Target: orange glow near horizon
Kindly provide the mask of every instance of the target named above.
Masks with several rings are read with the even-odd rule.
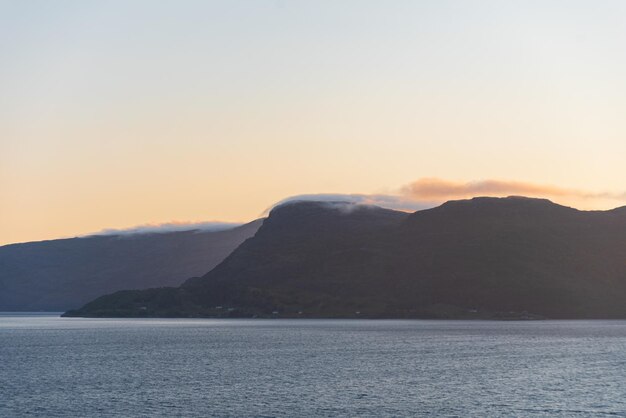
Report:
[[[388,195],[411,202],[440,201],[482,195],[528,194],[582,209],[609,209],[626,204],[626,118],[626,51],[620,41],[626,37],[626,3],[610,0],[594,5],[584,2],[431,2],[399,1],[386,4],[355,2],[247,2],[234,1],[191,2],[184,7],[174,2],[44,2],[38,7],[17,1],[0,4],[0,244],[73,236],[111,228],[182,221],[249,221],[259,216],[269,206],[289,196],[321,193]]]

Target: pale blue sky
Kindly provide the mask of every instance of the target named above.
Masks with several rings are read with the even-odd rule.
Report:
[[[245,221],[288,195],[308,193],[391,193],[418,178],[435,177],[460,181],[500,179],[619,194],[624,191],[626,146],[626,1],[46,1],[0,0],[0,233],[3,243],[154,222],[205,220]],[[578,202],[579,206],[606,207],[624,202]]]

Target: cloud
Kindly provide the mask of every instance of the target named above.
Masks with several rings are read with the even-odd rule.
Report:
[[[594,192],[526,182],[497,180],[490,179],[477,181],[458,182],[435,178],[421,178],[402,188],[400,193],[408,199],[440,201],[475,197],[480,196],[493,196],[497,197],[515,195],[520,195],[528,197],[538,197],[583,200],[603,199],[616,200],[626,200],[626,193]]]
[[[210,232],[224,231],[242,225],[241,223],[213,222],[179,222],[175,221],[173,222],[158,224],[146,224],[128,228],[120,229],[104,229],[98,232],[83,235],[83,236],[104,235],[125,235],[145,234],[162,233],[187,231]]]
[[[501,197],[515,195],[519,196],[547,198],[562,204],[566,204],[583,209],[605,209],[614,207],[615,202],[626,202],[626,193],[604,192],[596,192],[527,182],[490,179],[464,182],[428,177],[417,180],[386,194],[346,194],[332,193],[304,194],[287,197],[264,211],[259,217],[267,216],[273,207],[299,201],[312,201],[325,202],[340,210],[348,212],[359,206],[375,206],[407,212],[413,212],[435,207],[449,200],[464,199],[481,196]],[[212,222],[174,222],[158,224],[147,224],[121,229],[104,229],[98,232],[80,235],[84,237],[98,235],[110,235],[129,236],[133,235],[189,231],[208,232],[224,231],[242,225],[242,223]]]
[[[325,202],[343,207],[344,210],[352,206],[376,206],[403,211],[409,211],[411,212],[431,208],[438,205],[438,202],[432,202],[420,201],[400,195],[374,194],[330,194],[307,194],[292,196],[284,199],[273,205],[264,212],[265,216],[272,208],[293,202],[304,201],[312,201]]]
[[[306,194],[293,196],[282,200],[266,210],[264,216],[274,207],[296,201],[314,201],[327,202],[345,210],[361,205],[379,206],[385,208],[411,212],[431,208],[450,200],[464,199],[481,196],[502,197],[515,195],[528,197],[547,198],[562,204],[567,204],[583,208],[594,208],[611,206],[609,201],[626,201],[626,193],[595,192],[527,182],[490,179],[475,181],[460,182],[437,178],[421,178],[388,194]]]

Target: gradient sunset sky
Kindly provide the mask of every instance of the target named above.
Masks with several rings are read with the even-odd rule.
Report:
[[[390,196],[417,204],[482,195],[521,194],[548,197],[557,202],[585,209],[605,209],[626,205],[626,2],[620,0],[584,1],[446,1],[180,1],[0,0],[0,244],[72,236],[101,230],[175,221],[248,221],[287,196],[306,194],[350,194]]]

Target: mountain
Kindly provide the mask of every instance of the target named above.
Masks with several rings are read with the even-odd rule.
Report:
[[[143,289],[151,287],[180,285],[187,277],[207,273],[246,239],[254,235],[261,224],[262,219],[247,224],[226,230],[214,231],[198,230],[156,233],[141,233],[126,235],[97,235],[79,238],[63,239],[7,245],[0,247],[0,311],[62,311],[80,306],[100,295],[123,289]]]
[[[246,241],[204,277],[189,279],[181,287],[119,292],[96,299],[79,310],[68,312],[69,316],[229,316],[328,317],[413,318],[626,318],[626,208],[604,211],[580,211],[540,199],[511,197],[507,198],[480,198],[448,202],[438,207],[409,214],[374,207],[310,202],[291,203],[275,208],[254,237]]]

